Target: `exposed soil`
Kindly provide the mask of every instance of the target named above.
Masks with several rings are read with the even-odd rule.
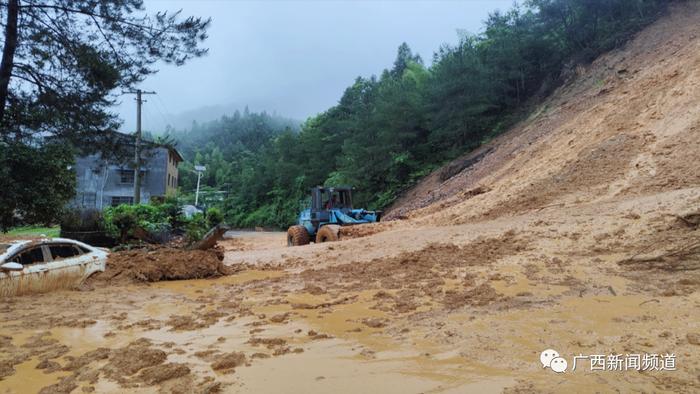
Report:
[[[388,230],[393,224],[391,223],[381,222],[379,223],[374,223],[363,225],[347,226],[341,227],[339,231],[340,239],[344,240],[369,236],[380,232]]]
[[[186,376],[186,375],[190,374],[190,368],[184,364],[174,363],[168,363],[166,364],[156,365],[143,369],[139,375],[139,379],[140,379],[149,385],[155,385],[165,381]]]
[[[385,393],[452,392],[698,392],[700,388],[700,178],[697,161],[700,153],[700,4],[683,3],[624,47],[577,71],[575,76],[529,118],[484,148],[433,174],[393,207],[394,222],[343,229],[340,242],[287,248],[285,233],[237,232],[222,242],[224,261],[214,253],[161,249],[114,253],[106,273],[92,283],[92,291],[68,291],[11,298],[0,303],[0,392],[305,392],[381,392]],[[555,348],[572,365],[574,355],[675,354],[675,371],[592,371],[587,363],[559,375],[541,366],[539,352]]]
[[[112,252],[109,256],[105,272],[94,275],[89,283],[117,283],[156,282],[164,280],[176,280],[210,278],[229,274],[233,271],[222,263],[223,253],[222,249],[198,250],[186,250],[178,248],[152,246],[145,249],[137,249],[125,251]]]
[[[216,360],[211,364],[211,368],[216,371],[229,372],[233,372],[233,369],[240,366],[245,364],[246,358],[244,354],[240,352],[232,352],[230,353],[224,354],[216,358]]]

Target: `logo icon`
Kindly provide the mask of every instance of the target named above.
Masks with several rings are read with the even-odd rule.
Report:
[[[557,373],[561,373],[565,372],[568,366],[568,362],[564,358],[560,357],[559,353],[552,349],[547,349],[540,353],[540,361],[544,369],[549,367],[553,371]]]

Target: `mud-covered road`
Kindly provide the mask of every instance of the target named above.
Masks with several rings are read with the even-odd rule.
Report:
[[[558,210],[460,226],[391,229],[371,236],[327,244],[286,248],[284,233],[239,233],[224,242],[226,264],[240,272],[215,279],[168,281],[145,284],[94,284],[93,289],[11,298],[0,304],[0,392],[306,392],[478,392],[574,390],[579,387],[601,390],[691,391],[696,386],[699,359],[697,274],[633,269],[620,263],[643,238],[662,229],[680,242],[691,232],[672,218],[646,222],[633,213],[656,207],[656,200],[638,200],[635,210],[615,219],[617,226],[611,229],[600,205]],[[579,354],[667,353],[676,355],[676,371],[590,371],[589,365],[558,375],[540,365],[539,354],[548,347],[569,358]],[[697,191],[677,195],[674,200],[698,199]]]

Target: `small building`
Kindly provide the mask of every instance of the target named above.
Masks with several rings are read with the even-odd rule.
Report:
[[[94,153],[76,158],[75,169],[77,179],[76,194],[70,205],[77,208],[101,210],[109,206],[115,206],[121,204],[132,204],[134,200],[134,169],[131,163],[119,163],[112,160],[105,160],[100,153]],[[141,167],[141,202],[145,203],[154,198],[160,198],[175,194],[178,183],[178,164],[184,160],[176,149],[144,142]],[[133,147],[133,143],[126,142]]]

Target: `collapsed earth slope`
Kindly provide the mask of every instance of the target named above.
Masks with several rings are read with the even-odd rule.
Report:
[[[687,4],[673,9],[671,14],[640,33],[623,48],[604,55],[588,66],[577,68],[574,76],[535,110],[531,116],[500,137],[430,175],[389,208],[387,218],[422,217],[436,212],[435,223],[443,224],[524,212],[556,204],[567,205],[628,198],[699,186],[700,178],[697,162],[700,130],[700,50],[697,4]]]

